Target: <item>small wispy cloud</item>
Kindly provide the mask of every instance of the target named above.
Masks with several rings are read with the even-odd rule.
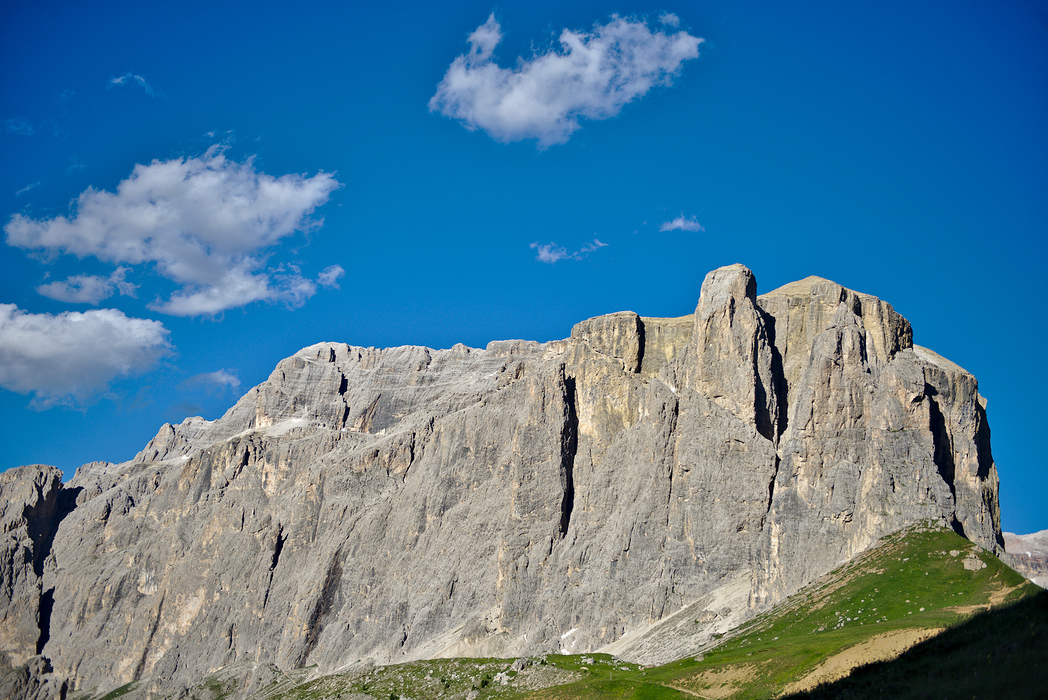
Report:
[[[112,78],[109,83],[110,87],[117,86],[122,86],[128,84],[136,84],[143,88],[147,95],[151,97],[159,97],[163,95],[149,83],[143,76],[129,72],[123,76]]]
[[[239,379],[231,370],[221,369],[212,372],[197,374],[181,382],[179,388],[183,390],[202,390],[211,394],[221,394],[227,391],[235,391],[239,388],[241,383]]]
[[[530,244],[530,248],[536,251],[536,260],[544,263],[553,264],[561,260],[582,260],[593,252],[608,245],[595,238],[592,243],[588,243],[575,251],[571,251],[553,242],[546,244],[541,244],[537,242]]]
[[[677,230],[693,232],[700,232],[705,230],[703,226],[698,222],[694,216],[690,218],[685,218],[683,214],[672,220],[662,223],[659,228],[660,233],[668,231]]]
[[[518,58],[513,68],[500,67],[492,56],[503,35],[494,13],[469,36],[470,51],[455,58],[428,104],[430,110],[458,120],[469,130],[481,129],[503,143],[535,138],[540,148],[566,142],[580,126],[579,119],[602,120],[616,116],[626,104],[646,94],[654,86],[671,84],[686,60],[697,58],[702,39],[682,31],[671,34],[649,29],[646,22],[625,19],[614,14],[608,24],[596,25],[590,33],[564,29],[559,38],[562,50],[550,50],[527,59]]]
[[[37,181],[26,186],[22,188],[15,192],[15,197],[20,196],[39,186],[42,182]]]
[[[534,242],[529,246],[537,251],[536,259],[542,262],[552,264],[562,259],[571,257],[565,248],[558,246],[554,243],[546,244],[541,244]]]
[[[327,288],[339,289],[338,280],[345,275],[345,271],[341,266],[336,264],[328,267],[322,270],[318,277],[317,281],[322,287]]]
[[[0,121],[0,133],[24,136],[30,136],[34,134],[36,130],[33,124],[26,119],[18,118],[10,118]]]
[[[125,277],[130,268],[120,266],[108,277],[93,275],[76,275],[62,281],[58,281],[39,286],[35,289],[39,294],[52,299],[68,303],[85,303],[97,306],[102,301],[118,293],[122,296],[134,297],[138,286],[126,281]]]
[[[676,28],[680,23],[680,19],[676,14],[672,13],[664,13],[660,15],[659,20],[662,24]]]

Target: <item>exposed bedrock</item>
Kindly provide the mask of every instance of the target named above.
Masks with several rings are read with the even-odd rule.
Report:
[[[46,641],[52,591],[43,588],[44,565],[60,514],[61,472],[52,466],[31,465],[16,468],[0,474],[0,532],[3,538],[0,548],[0,666],[20,666],[36,655]]]
[[[64,488],[54,468],[26,467],[3,474],[4,569],[0,589],[1,640],[6,666],[49,668],[33,687],[100,692],[137,680],[142,694],[172,692],[232,663],[249,662],[332,671],[363,658],[382,663],[445,655],[507,655],[614,647],[628,656],[630,635],[698,600],[739,600],[730,619],[743,619],[852,557],[889,532],[924,517],[946,523],[988,549],[1000,549],[996,480],[983,401],[971,374],[913,343],[909,324],[887,303],[813,277],[758,297],[752,272],[735,264],[708,274],[694,315],[678,319],[645,318],[628,311],[582,321],[565,341],[501,341],[482,349],[368,348],[320,342],[280,362],[267,381],[250,390],[219,420],[166,425],[133,461],[84,465]]]

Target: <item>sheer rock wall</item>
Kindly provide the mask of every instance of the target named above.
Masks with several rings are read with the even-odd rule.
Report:
[[[47,669],[35,693],[102,692],[135,680],[142,695],[166,695],[232,663],[247,661],[330,672],[363,658],[383,663],[446,655],[513,655],[603,648],[730,584],[750,580],[744,619],[862,551],[883,535],[924,518],[945,522],[989,550],[1001,550],[995,471],[983,403],[971,374],[913,343],[909,324],[885,302],[814,277],[758,297],[752,272],[736,264],[709,273],[694,316],[677,319],[643,318],[629,311],[582,321],[565,341],[496,341],[485,349],[367,348],[320,342],[289,357],[218,420],[166,425],[132,462],[85,464],[64,487],[55,468],[25,467],[2,475],[4,554],[0,584],[0,644],[5,665]]]

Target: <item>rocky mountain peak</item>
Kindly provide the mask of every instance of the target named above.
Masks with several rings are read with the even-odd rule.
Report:
[[[37,687],[99,693],[135,680],[140,693],[188,687],[208,671],[247,661],[286,669],[314,665],[323,673],[366,658],[378,663],[454,655],[511,655],[605,649],[644,660],[643,631],[695,601],[714,601],[720,613],[702,622],[696,640],[744,620],[871,546],[879,537],[922,519],[943,522],[989,550],[1001,550],[996,479],[984,406],[971,374],[913,343],[910,325],[884,301],[814,277],[759,295],[752,271],[734,264],[707,274],[694,315],[669,320],[622,312],[581,321],[564,341],[497,341],[484,348],[365,348],[330,342],[309,346],[284,361],[216,421],[195,418],[167,426],[129,463],[86,465],[64,486],[53,468],[23,467],[0,479],[3,532],[9,533],[0,571],[0,662],[16,667],[39,654]]]
[[[688,369],[689,386],[729,411],[741,420],[756,427],[762,436],[773,441],[777,439],[780,417],[774,363],[774,351],[762,312],[757,305],[756,282],[752,272],[743,265],[737,264],[711,271],[705,278],[695,315],[695,322],[691,345],[692,361]]]

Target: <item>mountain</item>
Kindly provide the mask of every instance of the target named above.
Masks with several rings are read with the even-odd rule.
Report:
[[[811,583],[776,606],[725,635],[710,646],[662,666],[641,666],[603,654],[550,655],[520,659],[445,659],[359,669],[314,679],[284,675],[249,700],[366,698],[409,697],[416,700],[476,698],[554,698],[580,700],[614,697],[639,699],[704,697],[736,700],[777,697],[905,697],[1044,697],[1044,679],[1027,671],[1042,664],[1048,636],[1048,593],[1027,582],[993,555],[939,525],[920,523],[883,538],[875,547]],[[215,700],[228,686],[225,671],[192,689],[193,696]],[[664,633],[700,625],[703,608],[683,609]]]
[[[900,528],[924,520],[942,523],[990,552],[1004,551],[985,405],[970,373],[913,342],[910,324],[883,301],[813,276],[758,297],[752,272],[735,264],[707,274],[694,315],[664,320],[623,312],[582,321],[562,342],[501,341],[482,349],[362,348],[336,343],[314,344],[279,363],[267,381],[249,391],[221,419],[166,425],[136,458],[123,464],[87,463],[64,485],[56,468],[36,465],[10,470],[0,480],[4,542],[0,555],[0,662],[25,675],[35,697],[103,693],[131,682],[141,696],[177,694],[220,668],[246,668],[237,693],[249,694],[271,679],[270,667],[329,673],[359,662],[383,663],[450,656],[518,656],[614,648],[621,658],[650,662],[669,652],[646,633],[672,614],[699,601],[718,601],[687,642],[699,644],[768,608]]]
[[[1017,535],[1013,533],[1003,533],[1003,539],[1007,556],[1006,560],[1009,565],[1035,583],[1043,588],[1048,588],[1048,530],[1026,535]]]

